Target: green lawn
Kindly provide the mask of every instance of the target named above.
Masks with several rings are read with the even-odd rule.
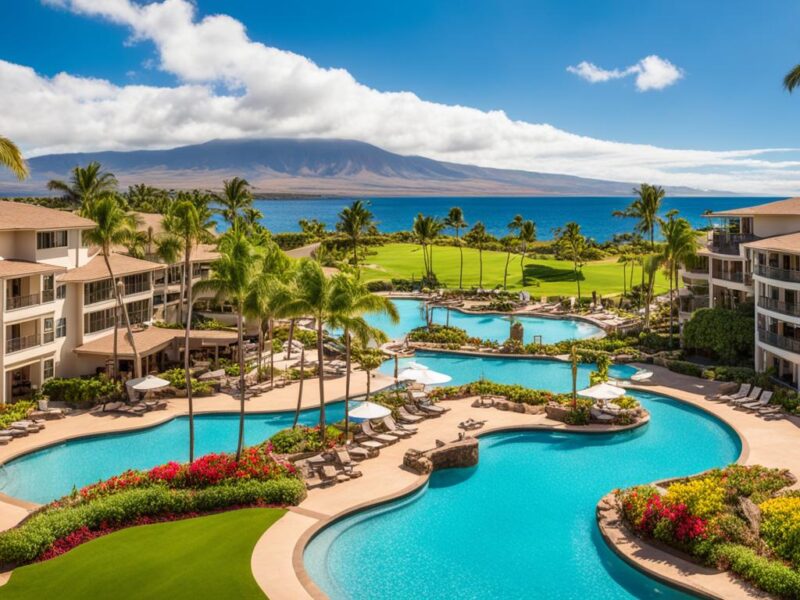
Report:
[[[84,600],[88,598],[113,598],[120,600],[139,598],[162,598],[196,600],[207,598],[266,598],[251,574],[250,564],[253,547],[264,532],[286,512],[280,509],[255,508],[232,511],[193,519],[129,528],[88,542],[57,558],[15,569],[7,585],[0,587],[0,598],[28,600],[50,598]]]
[[[420,246],[409,244],[389,244],[371,249],[365,265],[364,274],[366,281],[396,278],[409,279],[419,279],[423,272],[423,259]],[[578,292],[571,262],[548,259],[544,260],[527,258],[525,262],[526,277],[529,283],[525,288],[535,296],[574,296]],[[581,286],[582,295],[588,298],[593,290],[604,296],[621,294],[623,287],[623,267],[613,259],[591,262],[583,267]],[[433,267],[437,277],[449,287],[457,287],[459,275],[459,252],[457,247],[438,247],[433,248]],[[483,284],[485,288],[492,288],[498,284],[502,284],[506,258],[506,253],[483,251]],[[478,285],[479,264],[478,251],[470,248],[464,248],[464,288]],[[519,255],[512,255],[508,273],[508,288],[514,290],[523,289]],[[654,291],[660,293],[669,290],[665,275],[659,271]],[[641,271],[637,266],[633,283],[638,284],[641,280]],[[529,284],[535,279],[541,283],[537,286]],[[631,271],[628,266],[627,273],[629,279]]]

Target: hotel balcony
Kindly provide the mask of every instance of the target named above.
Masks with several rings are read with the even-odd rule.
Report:
[[[755,264],[753,268],[754,275],[770,279],[793,283],[800,283],[800,271],[786,269],[760,264]]]
[[[749,242],[754,241],[758,239],[754,234],[730,233],[726,231],[713,231],[709,239],[709,249],[713,252],[719,254],[733,255],[737,256],[740,255],[740,245]]]
[[[759,297],[758,302],[758,306],[774,312],[796,317],[800,317],[800,304],[794,303],[789,303],[771,298],[767,297]]]
[[[714,270],[712,273],[712,278],[729,282],[741,284],[747,286],[752,286],[752,276],[748,273],[741,271],[734,271]]]
[[[758,329],[758,337],[759,341],[777,348],[779,348],[793,353],[800,354],[800,340],[788,337],[763,329]]]

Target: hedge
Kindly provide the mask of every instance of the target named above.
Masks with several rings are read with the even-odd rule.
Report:
[[[763,590],[771,594],[790,599],[800,599],[800,574],[782,563],[760,556],[753,550],[745,546],[734,544],[722,544],[714,548],[711,557],[720,568],[726,568]]]

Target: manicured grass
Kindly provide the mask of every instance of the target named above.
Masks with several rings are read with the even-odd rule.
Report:
[[[423,259],[420,246],[409,244],[390,244],[372,249],[366,260],[364,274],[366,281],[397,278],[406,279],[419,279],[423,272]],[[548,259],[544,260],[527,258],[524,263],[528,285],[524,287],[536,297],[573,296],[578,292],[571,262]],[[604,296],[619,295],[623,290],[623,266],[612,259],[587,263],[582,269],[581,292],[584,297],[590,297],[593,290]],[[449,287],[457,287],[459,275],[459,252],[457,247],[438,247],[433,248],[433,267],[438,278]],[[506,253],[483,251],[483,288],[492,288],[498,284],[502,285],[506,258]],[[479,265],[478,250],[464,248],[464,288],[478,287]],[[512,290],[523,289],[519,255],[512,255],[508,272],[508,288]],[[665,274],[658,272],[654,291],[659,294],[668,290]],[[634,284],[641,283],[641,270],[636,266]],[[629,283],[631,269],[628,265],[627,274]],[[531,285],[537,279],[541,285]]]
[[[203,598],[266,598],[251,574],[250,564],[253,548],[263,533],[287,511],[281,509],[253,508],[232,511],[194,519],[128,528],[86,543],[57,558],[15,569],[7,585],[0,587],[0,598],[28,600],[50,598],[84,600],[88,598],[113,598],[120,600],[139,598],[162,598],[196,600]]]

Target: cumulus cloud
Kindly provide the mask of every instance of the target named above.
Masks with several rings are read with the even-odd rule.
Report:
[[[635,75],[635,84],[638,91],[660,90],[674,84],[683,77],[683,71],[668,60],[662,58],[656,55],[649,55],[635,64],[624,69],[616,69],[610,70],[604,69],[590,62],[584,61],[575,66],[568,66],[567,71],[574,74],[591,83],[600,83]]]
[[[213,138],[294,137],[350,138],[369,142],[395,152],[492,167],[523,169],[617,180],[784,194],[800,183],[800,162],[769,160],[769,149],[721,151],[685,150],[601,140],[564,131],[547,124],[511,120],[502,110],[484,111],[468,107],[429,102],[408,91],[380,91],[359,83],[343,68],[322,68],[305,57],[251,40],[242,23],[226,15],[212,15],[199,19],[190,0],[165,0],[140,5],[129,0],[47,0],[76,13],[101,18],[130,29],[132,42],[151,41],[156,50],[154,67],[174,75],[178,83],[172,86],[122,85],[65,72],[48,78],[28,67],[0,60],[0,94],[3,98],[0,131],[21,143],[27,154],[106,149],[161,148],[206,141]],[[666,85],[662,59],[649,57],[636,64],[637,86],[650,89]],[[583,69],[601,78],[608,72],[590,65]]]

